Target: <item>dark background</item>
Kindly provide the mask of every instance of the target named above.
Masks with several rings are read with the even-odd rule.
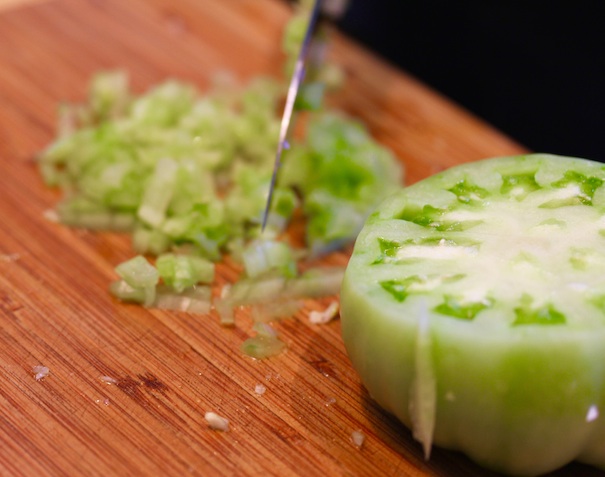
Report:
[[[502,1],[384,0],[350,0],[347,12],[336,22],[340,29],[386,59],[474,113],[533,151],[583,157],[605,162],[605,109],[604,90],[605,0],[549,1]]]

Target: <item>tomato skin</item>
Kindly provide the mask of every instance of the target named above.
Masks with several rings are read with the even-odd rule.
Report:
[[[487,177],[494,171],[518,172],[522,178],[527,170],[536,170],[537,188],[533,184],[526,197],[544,193],[539,187],[555,190],[568,177],[579,177],[565,172],[571,170],[583,176],[582,184],[596,184],[605,177],[602,165],[583,160],[543,155],[531,155],[518,158],[499,158],[461,166],[409,187],[383,203],[369,220],[359,236],[341,288],[341,318],[344,343],[353,364],[373,399],[414,431],[414,435],[431,435],[430,444],[461,451],[486,468],[513,475],[540,475],[577,460],[605,469],[605,313],[593,304],[591,290],[605,285],[592,270],[592,263],[556,262],[553,270],[539,269],[535,276],[573,274],[574,282],[584,277],[588,291],[552,288],[566,282],[550,277],[547,286],[527,284],[522,276],[503,273],[524,270],[501,259],[496,248],[492,267],[473,270],[465,265],[474,255],[440,254],[436,268],[426,264],[425,255],[414,262],[406,251],[401,261],[388,261],[397,255],[389,248],[386,260],[376,259],[399,234],[402,244],[425,225],[402,223],[401,215],[418,217],[417,208],[410,212],[410,205],[434,197],[431,207],[453,207],[442,191],[462,176]],[[476,316],[450,316],[439,312],[444,287],[450,286],[464,289],[464,285],[443,285],[422,289],[414,279],[400,282],[415,284],[417,292],[393,295],[379,283],[392,283],[393,276],[423,276],[417,272],[440,273],[445,269],[454,273],[475,274],[468,284],[495,283],[494,299],[478,310]],[[587,214],[605,215],[598,185],[585,194],[588,187],[577,187],[584,200],[555,205],[557,219]],[[434,399],[433,412],[434,428],[418,430],[417,403],[412,402],[420,384],[434,381],[434,390],[424,395]],[[475,238],[472,228],[449,232],[448,239],[464,236],[467,243]],[[423,376],[418,367],[419,356],[428,357],[431,375]],[[428,317],[428,339],[419,340],[422,317]],[[510,248],[527,246],[522,236],[504,243]],[[485,179],[481,186],[491,180],[499,187],[484,187],[488,190],[504,190],[501,180]],[[570,238],[570,247],[576,245],[582,231]],[[590,257],[605,254],[605,242]],[[423,242],[415,238],[413,252]],[[519,296],[515,303],[501,298]],[[543,298],[555,303],[542,306]],[[520,200],[519,210],[529,206]],[[466,199],[461,207],[472,207]],[[524,302],[535,300],[524,309]]]

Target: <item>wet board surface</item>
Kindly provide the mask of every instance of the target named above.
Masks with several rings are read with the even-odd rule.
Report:
[[[200,316],[142,308],[116,302],[107,291],[116,264],[134,255],[128,236],[70,229],[44,219],[44,213],[59,201],[59,193],[42,185],[33,157],[53,138],[58,103],[83,100],[90,76],[98,70],[120,68],[129,72],[135,92],[172,77],[190,81],[204,91],[217,71],[229,70],[244,82],[256,75],[281,74],[280,34],[290,12],[284,3],[268,0],[52,0],[8,7],[0,13],[0,380],[0,476],[90,475],[377,476],[492,476],[459,454],[435,448],[428,463],[410,433],[371,401],[346,357],[337,320],[323,326],[309,323],[308,310],[321,309],[327,302],[309,301],[301,313],[276,325],[289,350],[278,357],[258,362],[240,354],[239,346],[251,333],[251,320],[243,311],[232,328],[221,327],[215,314]],[[405,164],[408,184],[459,162],[525,151],[522,147],[400,71],[389,66],[344,37],[334,34],[330,55],[345,68],[349,77],[347,88],[336,101],[346,111],[361,118],[378,140],[392,149]],[[203,418],[208,410],[230,419],[230,432],[211,431]],[[218,266],[218,284],[233,282],[240,270],[230,263]],[[599,475],[598,471],[572,464],[555,475]],[[31,371],[37,364],[48,367],[51,374],[38,382]],[[361,449],[351,444],[351,433],[359,429],[367,437]],[[334,264],[346,264],[349,250],[325,259]],[[257,383],[267,387],[263,395],[255,393]]]

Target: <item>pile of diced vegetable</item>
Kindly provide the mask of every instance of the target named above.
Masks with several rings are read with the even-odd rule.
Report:
[[[274,164],[281,116],[280,105],[287,87],[287,77],[280,81],[259,76],[244,87],[220,79],[210,90],[202,93],[193,85],[171,79],[139,95],[131,92],[128,75],[122,71],[106,71],[93,76],[85,104],[64,104],[60,109],[58,138],[39,155],[39,168],[47,185],[61,188],[65,196],[56,208],[58,220],[66,225],[97,230],[130,231],[136,257],[116,267],[119,278],[109,289],[118,299],[150,306],[207,314],[215,305],[224,324],[233,322],[233,308],[246,304],[255,304],[274,316],[293,310],[292,302],[301,298],[338,293],[343,269],[311,270],[301,275],[298,265],[301,259],[333,251],[353,241],[374,206],[401,183],[401,166],[391,153],[376,143],[360,123],[335,110],[319,105],[326,78],[335,74],[314,75],[313,84],[307,84],[305,107],[316,108],[303,114],[306,127],[300,136],[294,137],[283,159],[265,231],[260,226]],[[215,265],[225,254],[242,263],[245,271],[241,281],[226,289],[219,300],[211,301]],[[290,61],[299,44],[307,14],[304,8],[295,15],[284,36],[284,49]],[[295,248],[289,239],[288,227],[294,215],[305,219],[305,248]],[[276,312],[265,307],[278,299],[282,304]]]

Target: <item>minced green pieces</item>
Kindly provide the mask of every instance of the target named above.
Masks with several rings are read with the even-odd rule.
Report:
[[[290,187],[301,193],[303,203],[302,208],[307,220],[306,240],[312,251],[319,253],[339,247],[356,236],[366,219],[378,203],[401,185],[402,171],[400,164],[394,158],[391,152],[376,143],[362,124],[343,115],[331,112],[313,116],[309,123],[305,140],[286,152],[278,181],[280,187]]]
[[[69,201],[63,201],[57,205],[56,210],[59,220],[65,225],[93,230],[101,230],[121,232],[127,232],[132,231],[136,223],[136,218],[134,212],[123,211],[111,211],[91,201],[84,197],[80,197]]]
[[[288,221],[293,214],[295,209],[298,205],[298,201],[294,192],[291,189],[279,188],[274,189],[273,205],[273,213]]]
[[[296,259],[300,256],[326,253],[353,241],[366,218],[380,200],[401,185],[402,166],[390,152],[376,143],[362,124],[337,111],[314,111],[305,118],[305,125],[284,156],[285,167],[281,167],[265,229],[261,232],[261,222],[271,181],[279,131],[279,107],[288,86],[260,76],[236,91],[232,80],[217,77],[215,87],[202,96],[194,85],[171,79],[137,95],[130,90],[128,76],[124,71],[101,72],[91,79],[88,101],[83,104],[63,104],[59,113],[59,136],[39,155],[39,169],[46,183],[64,190],[65,200],[56,208],[59,221],[74,226],[132,232],[132,241],[137,257],[115,268],[121,278],[109,286],[116,298],[152,306],[207,309],[206,290],[200,287],[214,280],[214,262],[228,254],[234,260],[243,261],[247,277],[292,279],[287,287],[297,294],[336,292],[341,282],[338,275],[324,277],[298,276]],[[319,109],[324,91],[336,85],[337,69],[324,68],[323,64],[305,75],[305,108]],[[290,68],[298,53],[311,6],[309,1],[300,6],[285,35],[284,48]],[[272,240],[283,235],[298,208],[306,217],[306,248],[294,254],[289,245]]]
[[[287,346],[278,336],[274,329],[265,323],[256,323],[253,327],[256,332],[255,336],[249,338],[242,343],[241,349],[244,354],[256,359],[263,359],[277,355],[284,351]]]
[[[139,218],[145,223],[153,227],[158,227],[164,222],[167,210],[170,204],[176,184],[176,178],[179,166],[177,162],[171,159],[166,158],[159,160],[152,175],[150,178],[137,213]]]
[[[97,119],[108,118],[121,114],[128,103],[129,99],[129,88],[127,76],[120,72],[115,72],[111,74],[97,74],[92,78],[89,90],[89,100],[92,116]]]
[[[134,251],[140,254],[147,254],[158,255],[169,249],[172,244],[170,237],[161,230],[148,227],[142,224],[138,224],[132,232],[132,244]]]
[[[323,99],[326,86],[324,83],[317,81],[315,82],[310,82],[302,86],[296,98],[295,107],[296,110],[319,110],[322,104]]]
[[[147,306],[151,305],[154,301],[156,296],[156,287],[159,281],[159,274],[156,268],[151,265],[143,256],[139,255],[131,259],[118,265],[115,270],[122,280],[115,283],[110,286],[110,291],[117,297],[126,301],[140,302]]]
[[[284,91],[275,81],[259,78],[237,92],[226,94],[221,84],[202,97],[192,85],[173,80],[159,85],[140,95],[133,95],[128,88],[128,76],[122,72],[106,72],[95,76],[91,85],[89,102],[81,105],[63,105],[61,135],[39,157],[40,171],[48,184],[62,188],[67,193],[57,211],[59,220],[72,226],[133,231],[136,253],[155,255],[185,245],[194,248],[196,253],[215,261],[259,234],[279,133],[278,102]],[[267,222],[267,231],[275,236],[284,232],[297,208],[301,207],[307,219],[307,246],[318,254],[338,248],[354,239],[368,214],[379,201],[401,184],[401,166],[391,153],[377,144],[361,124],[335,112],[310,113],[307,130],[285,155]]]
[[[214,278],[214,263],[203,258],[191,255],[178,255],[169,253],[158,256],[154,267],[144,256],[140,255],[118,265],[115,270],[121,279],[113,282],[110,286],[110,292],[118,299],[127,302],[141,303],[145,306],[169,309],[175,309],[197,313],[209,311],[210,303],[209,286],[196,287],[199,283],[210,284]]]
[[[154,254],[186,242],[198,247],[198,251],[215,260],[219,259],[227,244],[233,237],[246,237],[251,229],[258,228],[268,186],[278,134],[279,120],[274,110],[282,89],[268,79],[254,81],[238,95],[224,96],[220,86],[202,97],[192,85],[169,80],[139,96],[132,95],[128,90],[127,76],[123,73],[107,72],[96,76],[92,84],[90,103],[64,107],[72,111],[70,127],[63,127],[64,133],[40,155],[40,169],[49,185],[57,185],[66,191],[66,198],[58,211],[60,220],[75,226],[93,226],[97,228],[126,228],[138,230],[137,252]],[[291,190],[288,197],[281,193],[278,201],[281,231],[289,219],[288,213],[294,209]],[[244,168],[250,171],[258,190],[252,200],[249,190],[243,191],[237,175]],[[189,223],[200,215],[197,206],[209,207],[213,212],[203,218],[203,225]],[[228,217],[216,210],[228,203],[240,213]],[[248,198],[253,207],[242,207]]]
[[[168,253],[159,256],[156,261],[156,266],[160,276],[166,285],[170,286],[177,292],[182,292],[186,289],[200,283],[210,284],[213,280],[215,267],[214,263],[206,259],[192,255],[179,255]]]
[[[236,219],[234,224],[226,220],[225,203],[219,200],[210,200],[206,202],[194,203],[187,212],[167,219],[161,227],[161,231],[170,238],[171,242],[179,245],[186,244],[193,246],[198,253],[214,261],[220,259],[222,249],[232,236],[238,236],[236,230],[240,230]]]
[[[247,277],[252,278],[256,278],[271,272],[276,272],[281,276],[288,278],[292,278],[296,276],[298,271],[296,262],[291,248],[287,243],[274,240],[258,239],[249,243],[242,252],[242,259]]]
[[[156,298],[152,306],[159,309],[171,310],[199,314],[207,314],[210,312],[212,303],[212,291],[210,286],[200,285],[192,286],[181,291],[177,291],[171,287],[164,285],[159,285],[156,291]]]
[[[143,288],[157,285],[159,278],[158,270],[150,264],[143,256],[139,255],[131,259],[118,265],[115,269],[116,273],[127,283],[134,288]]]
[[[125,280],[121,279],[112,282],[109,287],[109,290],[112,295],[124,302],[129,302],[143,304],[147,303],[151,304],[155,298],[155,287],[147,288],[137,288],[130,286]]]

